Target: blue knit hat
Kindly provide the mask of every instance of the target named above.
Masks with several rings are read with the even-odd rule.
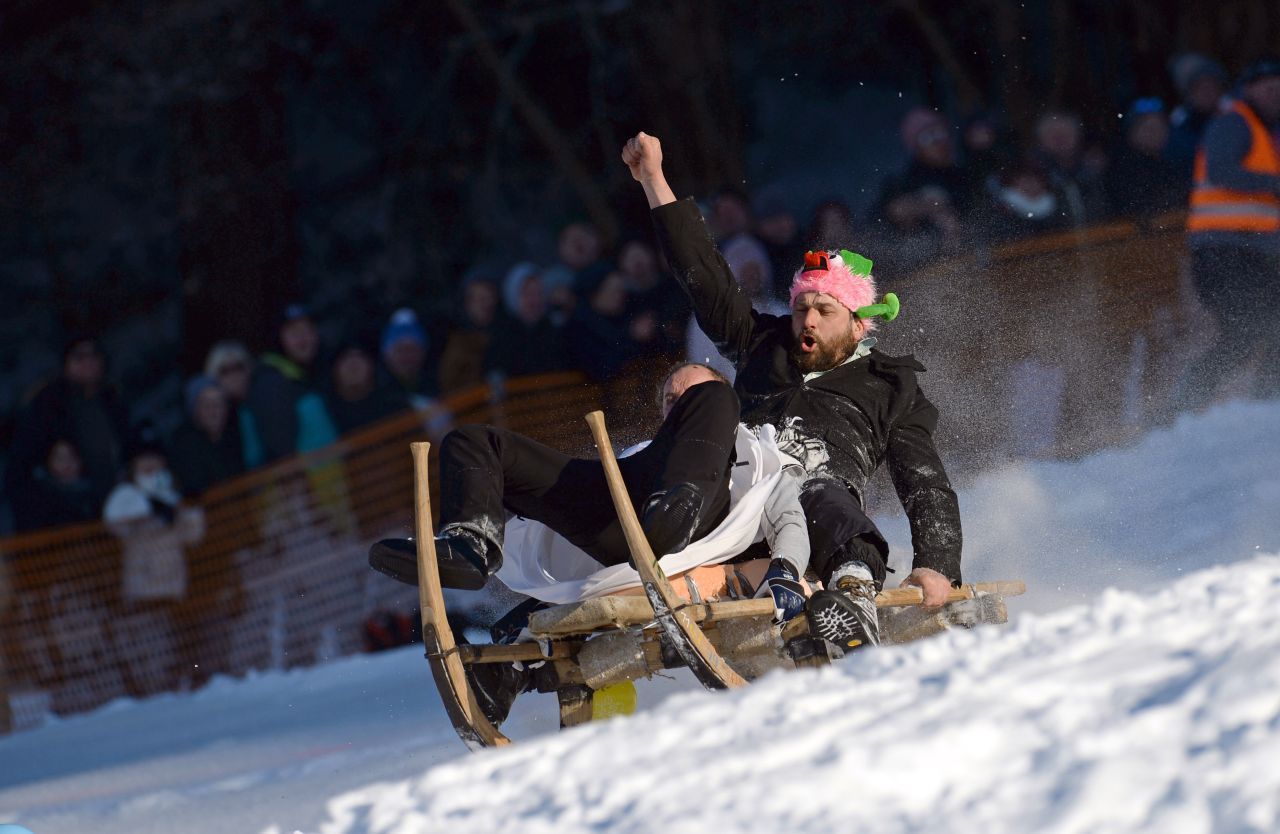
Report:
[[[187,413],[193,415],[198,398],[206,389],[218,387],[218,383],[213,377],[201,374],[193,377],[186,383],[184,391],[184,400]]]
[[[428,342],[427,335],[416,314],[411,308],[400,308],[394,312],[383,331],[380,345],[381,353],[386,354],[394,344],[404,339],[412,340],[425,350]]]

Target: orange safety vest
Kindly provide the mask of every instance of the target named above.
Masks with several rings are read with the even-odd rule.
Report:
[[[1212,231],[1280,233],[1280,198],[1273,193],[1238,191],[1215,186],[1208,180],[1205,153],[1201,147],[1196,154],[1194,164],[1194,185],[1190,198],[1190,212],[1186,229],[1191,232]],[[1241,101],[1231,103],[1231,109],[1243,117],[1251,132],[1251,147],[1241,163],[1245,170],[1261,174],[1280,175],[1280,152],[1266,127],[1252,110]]]

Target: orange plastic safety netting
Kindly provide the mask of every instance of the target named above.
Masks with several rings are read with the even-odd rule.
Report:
[[[198,504],[182,508],[173,522],[144,529],[117,530],[98,522],[32,533],[0,542],[3,564],[0,702],[7,693],[12,726],[31,725],[43,715],[80,712],[120,696],[141,696],[200,685],[212,675],[301,666],[364,649],[382,613],[398,613],[403,623],[417,604],[416,590],[370,571],[366,560],[369,543],[384,536],[409,535],[412,527],[412,469],[408,444],[415,440],[439,440],[449,426],[469,422],[500,424],[566,450],[585,451],[590,439],[582,415],[611,400],[610,391],[571,373],[510,380],[499,398],[488,387],[462,393],[425,412],[406,412],[344,438],[333,446],[253,472],[211,489]],[[177,547],[182,559],[182,592],[151,599],[125,592],[125,571]]]

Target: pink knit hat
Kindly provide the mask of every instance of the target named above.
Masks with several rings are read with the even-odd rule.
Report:
[[[793,306],[797,296],[806,292],[820,292],[831,296],[852,312],[875,303],[876,289],[873,277],[870,273],[872,262],[864,257],[844,250],[840,252],[806,252],[804,266],[795,273],[790,290],[790,301]],[[874,328],[874,320],[865,319],[868,329]]]

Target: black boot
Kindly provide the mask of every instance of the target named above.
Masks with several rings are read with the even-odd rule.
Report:
[[[464,590],[479,590],[484,586],[488,578],[500,565],[500,556],[493,556],[493,549],[477,535],[466,530],[452,529],[435,539],[438,568],[442,587]],[[371,567],[405,584],[418,585],[417,545],[413,539],[390,538],[381,540],[372,545],[369,552],[369,563]]]
[[[467,679],[485,716],[496,726],[502,723],[508,716],[511,708],[518,695],[533,688],[534,684],[532,672],[526,667],[508,663],[470,664],[466,670]],[[528,624],[532,612],[549,607],[548,603],[534,599],[527,599],[497,620],[489,632],[495,644],[511,645],[517,641]],[[468,642],[462,632],[457,631],[457,642],[464,645]]]
[[[466,674],[482,712],[496,728],[508,717],[510,710],[519,694],[525,690],[530,678],[529,672],[510,663],[488,663],[470,665]]]
[[[485,717],[496,727],[505,721],[518,695],[529,689],[532,684],[532,674],[526,667],[505,663],[477,663],[468,665],[465,672],[468,682]]]
[[[659,559],[666,555],[679,552],[687,547],[699,525],[704,501],[702,490],[690,483],[683,483],[662,492],[652,494],[644,505],[640,521],[648,541],[655,555]]]
[[[879,644],[879,628],[878,613],[875,601],[876,587],[870,571],[864,563],[856,561],[842,566],[833,573],[829,589],[816,592],[810,598],[806,606],[811,634],[828,641],[844,653],[866,646]]]

